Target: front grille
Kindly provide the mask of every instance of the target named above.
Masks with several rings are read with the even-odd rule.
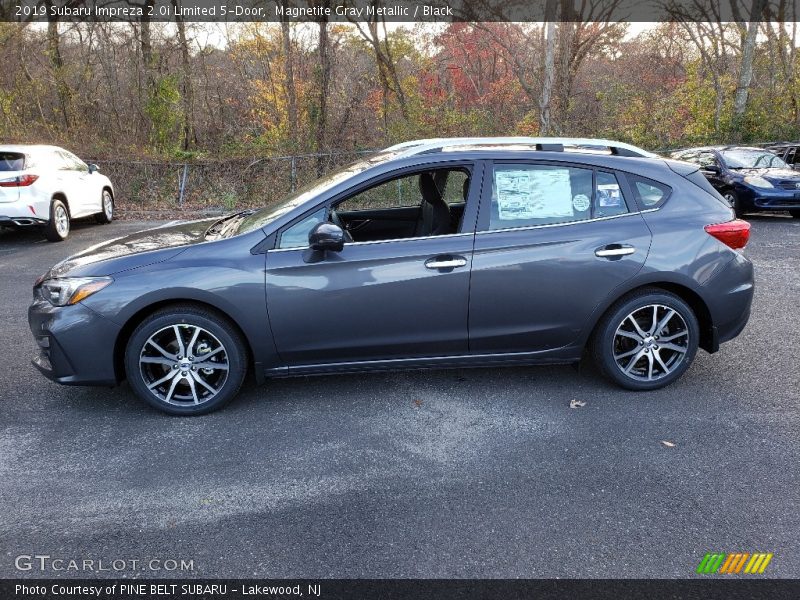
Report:
[[[782,181],[778,183],[778,187],[788,190],[793,190],[800,191],[800,182],[795,180],[791,180],[789,181]]]

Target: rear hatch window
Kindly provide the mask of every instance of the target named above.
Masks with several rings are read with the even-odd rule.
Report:
[[[8,152],[4,152],[0,151],[0,172],[21,171],[25,169],[25,155],[20,153]]]

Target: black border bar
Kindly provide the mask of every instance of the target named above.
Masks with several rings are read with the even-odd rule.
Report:
[[[505,580],[413,580],[409,579],[319,580],[216,580],[60,579],[0,579],[0,597],[4,600],[32,599],[51,600],[266,600],[288,600],[297,598],[327,600],[530,600],[624,600],[628,599],[655,600],[786,600],[800,598],[800,579],[735,579],[711,577],[682,580],[606,579],[602,580],[539,580],[533,579]]]
[[[414,22],[447,22],[470,21],[488,22],[599,21],[626,22],[695,21],[747,22],[751,21],[800,20],[800,0],[634,0],[0,0],[0,22],[87,22],[133,22],[145,20],[153,22],[170,22],[180,19],[187,22],[312,22],[324,20],[332,22],[365,21]]]

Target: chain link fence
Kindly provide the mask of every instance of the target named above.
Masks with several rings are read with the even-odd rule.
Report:
[[[109,160],[98,161],[102,172],[110,178],[115,188],[115,203],[119,215],[134,218],[151,218],[168,217],[174,214],[213,215],[262,206],[274,199],[284,197],[297,188],[329,172],[354,162],[375,151],[368,150],[262,158],[179,161]]]

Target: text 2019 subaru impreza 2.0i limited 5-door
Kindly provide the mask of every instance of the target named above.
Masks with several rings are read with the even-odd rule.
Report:
[[[40,352],[33,362],[48,377],[60,383],[113,385],[126,378],[137,394],[154,406],[171,414],[199,414],[221,407],[237,393],[248,370],[260,381],[272,377],[384,369],[576,362],[589,352],[607,377],[629,390],[651,390],[674,382],[688,369],[699,347],[711,352],[740,333],[748,320],[753,292],[753,268],[741,250],[749,238],[749,223],[735,219],[732,210],[692,164],[668,161],[622,143],[564,138],[430,139],[395,146],[321,179],[288,198],[260,210],[156,228],[93,247],[56,265],[36,282],[28,319]]]

